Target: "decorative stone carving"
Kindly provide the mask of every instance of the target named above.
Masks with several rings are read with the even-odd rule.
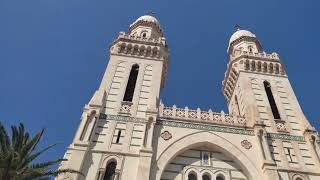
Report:
[[[165,131],[161,133],[161,137],[165,140],[166,140],[166,141],[171,139],[172,138],[172,134],[168,131]]]
[[[287,130],[285,122],[281,120],[276,120],[276,126],[278,131],[281,131],[286,132]]]
[[[131,114],[131,110],[132,102],[128,102],[124,101],[121,103],[120,111],[118,112],[125,114]]]
[[[241,145],[246,149],[250,149],[252,147],[252,143],[247,140],[243,140],[242,142],[241,140]]]
[[[277,123],[276,125],[278,130],[282,131],[286,131],[286,127],[284,123]]]

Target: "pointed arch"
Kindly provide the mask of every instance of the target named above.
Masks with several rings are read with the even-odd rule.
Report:
[[[256,63],[253,59],[253,61],[251,61],[251,71],[255,71],[256,69]]]
[[[262,66],[261,61],[258,61],[257,66],[257,70],[259,73],[262,69]]]
[[[240,167],[246,175],[250,180],[257,179],[262,179],[261,174],[254,163],[249,159],[249,157],[236,146],[226,139],[212,132],[201,131],[203,132],[199,132],[187,135],[182,138],[177,140],[167,147],[159,156],[156,161],[157,169],[155,173],[155,178],[153,179],[159,180],[167,164],[174,158],[181,153],[188,149],[199,146],[204,145],[210,145],[219,148],[220,151],[233,159]]]
[[[280,69],[278,62],[275,66],[275,73],[278,74],[279,74],[280,70]]]
[[[249,60],[246,60],[245,63],[245,70],[250,70],[250,64]]]
[[[108,163],[106,167],[106,170],[104,175],[103,180],[115,180],[116,173],[116,169],[117,163],[116,161],[112,161]]]
[[[274,68],[273,63],[270,63],[269,66],[269,73],[273,73],[274,72]]]
[[[263,72],[266,73],[268,72],[268,66],[266,62],[264,62],[263,65]]]

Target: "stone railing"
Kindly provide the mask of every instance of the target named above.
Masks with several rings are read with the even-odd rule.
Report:
[[[121,104],[119,111],[119,113],[129,115],[131,115],[131,112],[132,102],[124,101],[122,101]]]
[[[221,112],[221,113],[214,112],[210,109],[207,111],[201,111],[199,107],[197,110],[193,110],[186,107],[184,109],[180,108],[177,108],[174,104],[173,107],[165,107],[161,102],[159,109],[159,114],[160,118],[165,118],[181,120],[196,122],[203,122],[222,125],[242,126],[246,126],[246,119],[238,116],[233,116],[226,114],[222,111]]]
[[[272,59],[279,60],[279,57],[277,53],[268,54],[266,53],[258,53],[245,51],[239,50],[235,50],[234,53],[234,58],[236,58],[243,55],[251,56],[255,57],[262,58]]]
[[[128,39],[131,40],[135,40],[148,42],[155,43],[159,43],[163,40],[161,38],[157,39],[153,38],[149,38],[138,36],[130,35],[123,33],[125,32],[120,32],[118,38]]]

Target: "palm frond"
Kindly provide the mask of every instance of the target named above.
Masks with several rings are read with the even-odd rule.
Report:
[[[22,180],[28,180],[40,178],[44,178],[47,177],[52,176],[56,177],[62,174],[71,173],[76,173],[82,175],[80,176],[84,176],[83,173],[80,172],[72,169],[61,169],[57,170],[51,170],[41,173],[33,173],[29,175],[24,177]]]
[[[30,166],[32,167],[29,168],[33,169],[46,168],[47,168],[51,166],[59,163],[63,161],[65,161],[65,159],[56,159],[58,160],[49,161],[41,163],[37,163]]]
[[[10,149],[10,139],[5,128],[0,121],[0,152],[3,153],[8,153],[8,152]]]
[[[37,163],[31,163],[38,157],[45,152],[58,144],[58,143],[50,145],[37,151],[36,152],[36,148],[44,134],[44,129],[42,129],[32,137],[30,135],[25,129],[24,125],[21,123],[17,126],[11,126],[12,133],[10,138],[4,126],[0,123],[0,179],[17,180],[46,180],[53,176],[57,176],[64,173],[74,173],[83,174],[79,172],[71,169],[55,170],[50,170],[50,167],[59,163],[67,159],[60,159],[49,161]]]

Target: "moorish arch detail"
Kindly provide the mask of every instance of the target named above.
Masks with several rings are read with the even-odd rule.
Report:
[[[250,180],[256,179],[263,179],[260,172],[256,167],[254,163],[235,145],[226,139],[214,133],[202,131],[194,134],[190,134],[174,142],[167,147],[160,155],[156,160],[157,170],[155,179],[160,180],[163,173],[166,167],[170,162],[172,160],[180,154],[186,151],[186,150],[204,146],[218,150],[226,156],[230,157],[241,169],[244,173]]]

